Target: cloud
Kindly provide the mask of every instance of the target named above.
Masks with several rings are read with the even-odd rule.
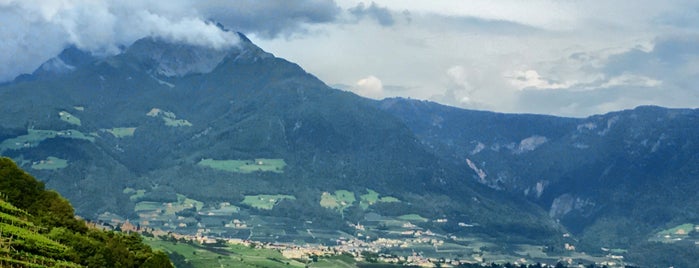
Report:
[[[527,70],[525,71],[516,71],[510,76],[509,76],[511,84],[521,90],[528,89],[554,89],[567,88],[571,85],[566,84],[556,83],[551,81],[544,78],[535,70]]]
[[[121,47],[129,45],[138,39],[148,36],[157,37],[173,41],[222,49],[237,44],[238,38],[235,33],[222,31],[214,24],[201,19],[196,10],[189,9],[184,1],[168,1],[167,6],[164,2],[146,3],[138,1],[101,1],[75,0],[55,1],[8,0],[0,2],[0,37],[3,41],[0,45],[1,50],[12,53],[0,53],[0,62],[4,63],[0,68],[0,81],[6,81],[20,74],[31,72],[43,62],[56,55],[69,44],[96,54],[114,54],[119,52]]]
[[[380,99],[384,97],[383,84],[381,80],[371,74],[370,76],[361,79],[357,81],[356,85],[352,89],[352,91],[361,96],[374,99]]]
[[[661,85],[662,81],[639,75],[624,73],[624,74],[617,76],[611,78],[599,86],[599,88],[605,88],[620,87],[624,86],[629,87],[657,87]]]
[[[366,17],[374,18],[380,25],[385,26],[392,26],[395,22],[390,10],[385,7],[380,7],[373,1],[367,8],[363,2],[360,2],[356,7],[348,9],[350,13],[359,19]],[[406,15],[408,19],[409,21],[409,13]]]
[[[520,92],[516,109],[538,113],[548,113],[569,116],[580,116],[633,108],[642,105],[657,105],[669,107],[696,107],[699,102],[699,91],[695,86],[699,81],[699,35],[688,35],[658,37],[649,45],[635,46],[625,50],[615,50],[611,53],[601,52],[577,52],[551,66],[564,66],[579,65],[569,71],[595,78],[571,83],[570,87],[553,90],[529,90]]]
[[[281,36],[289,37],[295,33],[307,31],[305,26],[312,24],[334,23],[343,10],[333,1],[329,0],[241,0],[232,1],[224,0],[216,1],[201,1],[195,2],[195,6],[204,14],[213,19],[220,22],[230,28],[246,33],[252,33],[264,38],[275,38]]]
[[[514,93],[517,89],[508,83],[503,77],[504,71],[499,63],[495,62],[488,64],[469,64],[455,65],[450,67],[446,70],[445,74],[449,81],[446,90],[442,93],[431,96],[430,99],[438,102],[463,108],[485,110],[492,110],[498,107],[506,107],[512,105]]]
[[[689,78],[699,73],[699,69],[696,68],[696,63],[699,63],[699,34],[692,35],[675,35],[660,37],[654,41],[652,49],[646,50],[639,48],[635,48],[628,51],[611,56],[603,70],[606,73],[616,75],[632,72],[648,76],[686,76]]]

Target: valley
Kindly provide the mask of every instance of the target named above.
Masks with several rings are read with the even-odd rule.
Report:
[[[224,51],[210,51],[190,45],[174,44],[155,38],[140,39],[120,54],[103,58],[70,50],[58,56],[74,67],[70,72],[29,74],[16,81],[0,86],[0,154],[8,156],[72,202],[78,215],[103,228],[138,232],[150,236],[149,243],[198,262],[209,262],[210,257],[240,259],[236,253],[251,245],[264,250],[262,260],[302,265],[320,251],[323,261],[355,265],[357,259],[407,263],[534,263],[637,264],[666,265],[648,258],[653,254],[678,256],[685,264],[695,261],[697,256],[683,254],[696,249],[697,195],[699,169],[698,110],[644,107],[585,118],[571,118],[464,110],[430,102],[397,98],[375,101],[332,88],[293,63],[267,53],[239,34],[242,44]],[[207,68],[181,69],[159,63],[194,62],[190,65]],[[171,239],[194,241],[192,245],[176,245]],[[209,244],[215,244],[220,249],[197,251]]]
[[[471,232],[477,225],[461,222],[456,223],[459,235],[430,231],[451,223],[445,218],[429,219],[416,214],[408,214],[397,216],[386,216],[373,212],[366,213],[364,218],[356,222],[345,221],[346,226],[342,230],[314,226],[312,221],[306,220],[299,226],[299,220],[280,217],[256,215],[258,210],[272,210],[276,202],[294,202],[294,196],[278,195],[247,195],[239,204],[221,203],[217,204],[203,203],[179,194],[176,202],[161,203],[149,201],[138,201],[148,195],[146,191],[127,188],[123,192],[130,195],[131,200],[137,201],[135,211],[140,217],[127,220],[106,212],[98,218],[106,229],[115,228],[122,231],[137,232],[153,238],[145,240],[152,246],[171,253],[183,254],[184,258],[196,267],[207,267],[205,263],[218,262],[223,266],[262,263],[268,267],[280,265],[322,267],[336,265],[329,260],[339,256],[347,256],[349,261],[343,265],[354,267],[354,262],[374,262],[424,266],[439,263],[446,265],[501,263],[526,264],[546,263],[553,264],[560,262],[571,264],[602,264],[612,267],[624,266],[623,253],[619,248],[603,256],[589,255],[575,250],[576,239],[566,238],[564,249],[556,250],[550,245],[542,245],[513,243],[503,246],[497,239]],[[359,195],[342,189],[332,194],[324,192],[320,198],[321,206],[333,211],[339,219],[344,218],[343,211],[354,206],[366,210],[378,202],[401,202],[395,198],[383,196],[372,190],[367,190],[358,203],[354,196]],[[672,233],[689,228],[684,225],[662,233]],[[192,248],[198,255],[191,255]],[[260,250],[248,251],[252,247]],[[220,253],[229,250],[233,253]]]

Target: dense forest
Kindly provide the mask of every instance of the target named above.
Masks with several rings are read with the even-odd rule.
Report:
[[[56,192],[45,189],[44,184],[19,168],[11,159],[2,157],[0,161],[0,230],[0,266],[5,267],[167,267],[173,267],[166,254],[159,251],[154,251],[144,243],[138,234],[126,234],[89,227],[86,222],[75,217],[73,208],[70,203]]]

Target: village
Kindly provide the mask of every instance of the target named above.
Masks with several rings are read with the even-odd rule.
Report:
[[[430,231],[422,231],[418,230],[404,233],[404,235],[409,235],[409,238],[403,239],[380,238],[370,241],[354,238],[341,237],[336,240],[336,245],[307,244],[301,245],[292,243],[251,241],[246,239],[234,238],[223,238],[207,235],[205,229],[194,235],[176,233],[148,227],[140,227],[126,220],[114,229],[124,232],[130,233],[134,232],[146,236],[158,237],[162,239],[188,243],[213,246],[225,246],[226,244],[241,245],[252,248],[277,250],[286,258],[307,261],[311,261],[315,258],[342,255],[349,255],[359,262],[374,262],[426,267],[449,267],[465,264],[483,263],[483,258],[479,257],[469,260],[428,257],[424,256],[417,251],[407,256],[398,256],[394,254],[387,253],[386,249],[393,248],[410,248],[417,244],[437,246],[445,243],[439,239],[437,234]],[[92,224],[92,226],[104,229],[110,229],[107,225]],[[354,225],[358,230],[365,228],[360,225]],[[409,223],[406,227],[412,227]],[[523,258],[522,263],[527,262]]]
[[[266,242],[240,238],[223,238],[215,235],[205,228],[200,229],[194,234],[185,234],[134,224],[127,220],[113,226],[102,223],[91,223],[95,228],[112,229],[130,233],[134,232],[146,237],[152,237],[167,241],[175,241],[179,243],[187,243],[214,248],[228,247],[230,245],[241,245],[247,248],[279,251],[284,258],[307,262],[311,262],[320,258],[326,258],[334,256],[351,256],[356,262],[368,262],[427,267],[455,267],[465,264],[488,264],[495,260],[489,259],[494,255],[488,255],[484,252],[479,252],[461,257],[435,256],[433,252],[439,252],[438,248],[445,245],[445,239],[454,239],[421,228],[408,222],[403,224],[404,231],[400,232],[399,236],[390,238],[380,237],[371,238],[360,233],[353,237],[339,237],[332,243],[325,244],[280,242]],[[515,265],[524,265],[537,263],[554,265],[559,262],[569,265],[579,264],[571,257],[549,258],[549,262],[534,261],[521,256],[507,261]],[[596,264],[611,267],[624,267],[624,257],[609,251],[606,257],[594,258]],[[232,228],[252,228],[242,221],[236,219]],[[366,225],[347,223],[359,232],[366,230]],[[436,250],[428,255],[421,251],[414,250],[428,247]],[[576,248],[572,245],[566,244],[565,249],[573,253]]]

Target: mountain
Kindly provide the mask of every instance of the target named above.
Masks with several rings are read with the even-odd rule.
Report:
[[[380,243],[379,238],[409,241],[410,247],[388,247],[393,254],[410,255],[418,249],[420,254],[481,262],[485,259],[505,262],[524,258],[545,261],[558,260],[577,247],[606,256],[610,248],[637,258],[638,263],[652,263],[640,258],[670,231],[670,238],[693,242],[695,224],[697,157],[697,111],[648,107],[579,119],[463,110],[429,102],[401,99],[371,100],[330,87],[295,64],[265,52],[240,33],[240,44],[219,50],[149,38],[140,39],[116,56],[98,57],[71,47],[36,70],[0,87],[0,151],[71,201],[80,216],[116,226],[128,220],[144,227],[180,233],[271,242],[335,244],[345,238]],[[594,262],[600,259],[576,253],[576,261]],[[671,243],[658,246],[664,248],[679,246]],[[673,234],[681,229],[688,237]]]
[[[699,126],[699,110],[678,109],[644,106],[635,109],[577,119],[535,115],[504,114],[457,109],[430,102],[402,99],[388,99],[381,102],[378,106],[402,119],[428,148],[443,159],[471,170],[471,179],[504,193],[522,196],[537,204],[579,237],[589,252],[601,247],[624,248],[647,239],[658,230],[688,222],[696,223],[699,219],[695,209],[699,201],[696,191],[699,187]]]
[[[350,224],[358,223],[384,226],[390,220],[402,217],[431,230],[452,233],[471,233],[514,240],[545,241],[556,240],[563,228],[545,215],[546,211],[520,197],[508,197],[465,177],[466,171],[428,151],[402,121],[377,107],[373,101],[329,87],[297,65],[267,53],[240,34],[241,43],[227,50],[216,50],[148,38],[137,41],[118,55],[100,58],[70,48],[35,72],[0,88],[1,109],[0,118],[0,153],[12,157],[23,167],[31,170],[50,187],[64,194],[75,206],[78,214],[87,218],[117,223],[129,219],[147,226],[180,232],[273,241],[334,242],[337,237],[363,234]],[[317,236],[307,230],[329,233]]]

